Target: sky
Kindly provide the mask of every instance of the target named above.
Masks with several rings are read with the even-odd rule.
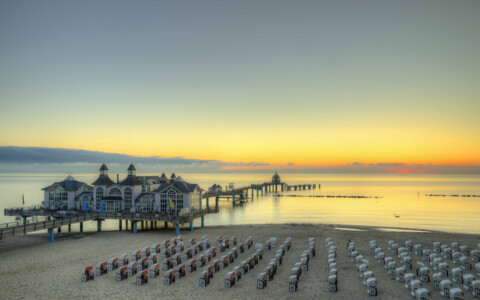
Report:
[[[408,172],[426,168],[433,172],[479,172],[480,164],[480,1],[420,0],[240,1],[0,1],[0,146],[20,151],[26,164],[32,163],[21,149],[73,149],[124,155],[140,158],[185,159],[186,164],[201,161],[221,169],[320,169],[374,166],[385,172]]]

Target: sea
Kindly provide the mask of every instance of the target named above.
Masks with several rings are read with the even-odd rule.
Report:
[[[221,200],[219,213],[206,215],[205,226],[224,225],[294,223],[331,224],[344,229],[354,229],[358,226],[373,226],[385,231],[431,230],[458,233],[480,234],[480,175],[428,175],[406,174],[343,174],[288,173],[280,175],[282,181],[290,185],[305,184],[316,184],[316,189],[281,191],[280,186],[276,193],[250,195],[247,202],[232,208],[231,202]],[[40,204],[43,200],[43,188],[57,181],[63,180],[68,174],[0,174],[0,223],[15,222],[15,217],[4,216],[4,208],[22,207],[22,196],[25,200],[25,207]],[[231,183],[238,187],[271,181],[272,173],[244,173],[194,174],[180,174],[185,181],[199,184],[204,190],[216,183],[224,187]],[[96,179],[97,174],[72,174],[76,179],[90,184]],[[108,219],[102,227],[103,230],[118,230],[118,221]],[[96,223],[90,221],[83,225],[85,230],[96,231]],[[72,225],[72,231],[78,231],[78,225]],[[210,198],[210,206],[214,205],[216,199]],[[193,226],[200,226],[200,220],[196,220]]]

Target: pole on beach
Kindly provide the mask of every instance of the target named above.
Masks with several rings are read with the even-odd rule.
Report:
[[[97,232],[101,232],[101,220],[97,220]]]
[[[179,236],[180,234],[179,224],[175,224],[175,232],[176,236]]]
[[[191,221],[190,224],[190,229],[189,227],[190,231],[193,231],[193,221]]]
[[[201,226],[203,229],[204,225],[204,216],[202,216],[201,219]]]
[[[54,232],[53,228],[49,228],[48,230],[49,236],[49,241],[52,242],[54,241]]]
[[[83,222],[80,222],[79,226],[80,224],[80,232],[83,232]]]

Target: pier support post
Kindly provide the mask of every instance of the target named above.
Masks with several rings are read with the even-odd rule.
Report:
[[[141,230],[144,230],[144,221],[140,221],[141,225]]]
[[[27,223],[27,217],[23,217],[23,225],[26,225]]]
[[[136,234],[137,232],[137,222],[133,222],[132,220],[133,233]]]
[[[256,191],[257,199],[259,194],[259,189],[257,188],[256,187]]]
[[[83,222],[80,222],[80,232],[84,233],[83,232]]]
[[[216,195],[215,202],[216,200],[215,205],[215,210],[218,211],[218,207],[219,197],[217,196]]]
[[[202,216],[201,219],[201,226],[203,229],[204,225],[204,216]]]
[[[176,236],[179,236],[180,234],[179,224],[175,224],[175,232]]]
[[[101,232],[101,220],[97,220],[97,232]]]
[[[120,218],[119,223],[119,230],[122,231],[122,221]]]
[[[71,224],[69,224],[68,227],[68,231],[70,234],[71,230]]]
[[[57,232],[59,235],[62,231],[61,230],[61,227],[58,227]]]
[[[168,226],[168,222],[165,222],[164,225],[164,226],[167,230]]]
[[[206,207],[208,211],[209,208],[209,199],[207,196],[206,201]]]
[[[284,185],[282,183],[281,188],[282,193],[284,190]]]
[[[54,232],[53,228],[49,228],[48,231],[49,237],[49,241],[52,242],[54,241]]]
[[[232,207],[235,207],[236,206],[235,201],[235,194],[233,194],[232,201]]]
[[[154,228],[154,222],[153,221],[149,221],[151,222],[150,226],[151,224],[151,230],[155,229]]]
[[[190,229],[189,227],[190,231],[193,231],[193,221],[191,221],[190,224]]]

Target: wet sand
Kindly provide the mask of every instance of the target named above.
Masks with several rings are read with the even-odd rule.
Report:
[[[285,299],[289,298],[316,299],[324,298],[333,299],[370,299],[354,264],[348,256],[346,247],[348,240],[355,240],[356,250],[369,261],[369,268],[377,279],[378,299],[413,299],[403,284],[390,278],[383,266],[378,264],[368,250],[370,240],[376,239],[379,246],[383,248],[387,256],[392,256],[399,264],[399,259],[387,250],[387,241],[393,239],[403,246],[406,240],[412,240],[413,244],[420,243],[424,245],[424,249],[432,249],[434,240],[448,245],[455,241],[469,246],[470,250],[477,249],[480,239],[479,235],[456,234],[440,232],[417,232],[383,231],[367,227],[300,224],[271,225],[218,226],[214,227],[197,228],[193,231],[181,231],[186,245],[189,238],[195,237],[198,241],[205,233],[213,244],[217,235],[226,237],[237,236],[239,241],[243,241],[247,236],[252,236],[254,243],[262,243],[270,237],[277,237],[277,243],[283,242],[287,236],[292,238],[292,248],[285,254],[274,278],[264,290],[256,288],[256,278],[274,257],[276,249],[264,252],[264,257],[254,269],[244,275],[238,283],[231,288],[224,288],[224,276],[256,250],[252,248],[240,254],[234,263],[216,273],[207,287],[199,287],[200,270],[190,273],[169,286],[164,286],[164,271],[160,271],[160,277],[149,279],[148,283],[142,286],[136,286],[136,275],[121,282],[115,281],[115,272],[110,272],[85,283],[81,282],[81,271],[83,267],[96,264],[125,253],[131,258],[131,252],[173,237],[175,231],[162,229],[149,231],[141,231],[137,234],[125,231],[118,232],[64,233],[51,244],[46,234],[31,234],[0,240],[0,283],[3,299],[14,299],[33,298],[37,299],[90,298],[134,298],[203,299],[207,298],[222,299]],[[310,260],[308,271],[302,273],[298,285],[298,291],[294,293],[288,291],[288,278],[292,267],[298,262],[303,251],[307,249],[309,237],[316,237],[316,256]],[[325,242],[326,237],[332,237],[337,247],[338,292],[330,293],[327,280],[328,276],[327,253]],[[440,291],[434,291],[432,282],[421,284],[431,291],[432,299],[440,298]],[[423,261],[421,257],[409,253],[413,260],[414,270],[416,261]],[[474,299],[470,292],[464,291],[466,299]],[[452,260],[445,260],[451,268],[455,266]],[[430,274],[435,273],[429,263]],[[474,270],[464,272],[476,275]],[[459,283],[454,287],[462,287]]]

